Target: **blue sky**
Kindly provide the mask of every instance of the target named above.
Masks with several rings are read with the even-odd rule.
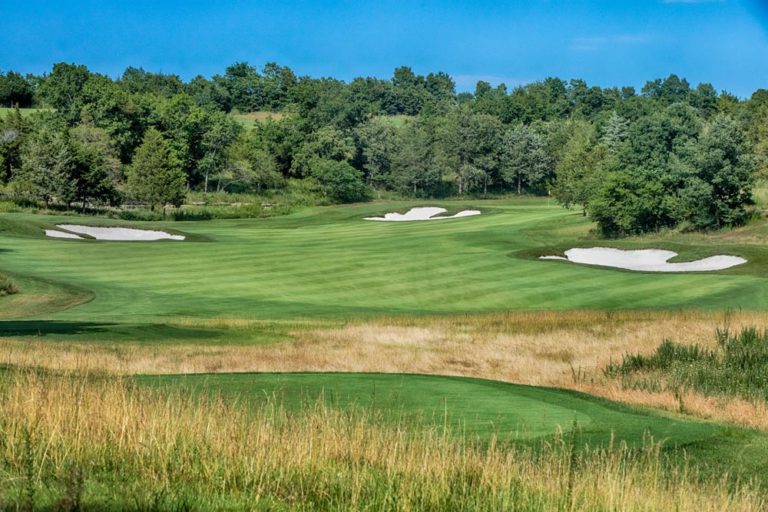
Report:
[[[646,80],[676,73],[695,83],[705,81],[743,97],[760,87],[768,88],[768,0],[535,0],[531,1],[333,0],[237,1],[163,0],[103,1],[89,0],[0,0],[3,23],[0,32],[0,69],[39,73],[49,71],[55,61],[81,62],[96,71],[117,77],[127,65],[181,75],[186,80],[198,74],[208,76],[222,72],[227,64],[244,60],[258,65],[271,60],[292,67],[299,75],[332,76],[347,80],[355,76],[389,77],[396,66],[409,64],[416,72],[445,71],[455,78],[459,90],[471,90],[478,79],[515,85],[555,76],[567,79],[578,77],[598,85],[642,85]]]

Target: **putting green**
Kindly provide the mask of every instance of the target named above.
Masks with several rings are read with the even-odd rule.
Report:
[[[762,244],[709,246],[695,243],[642,242],[676,250],[683,259],[723,253],[745,255],[750,261],[746,265],[716,273],[657,275],[537,260],[533,255],[551,248],[604,242],[586,239],[592,225],[580,215],[539,199],[466,202],[428,201],[452,212],[479,207],[484,215],[454,220],[401,223],[365,222],[362,217],[407,209],[419,203],[383,203],[311,209],[281,218],[169,223],[165,226],[190,235],[190,241],[129,243],[45,239],[41,229],[62,222],[115,225],[115,221],[93,218],[51,217],[17,214],[0,215],[0,269],[20,278],[33,278],[91,292],[94,300],[43,318],[74,321],[152,323],[175,317],[233,316],[264,319],[339,318],[385,314],[474,313],[515,309],[730,308],[764,308],[768,305],[767,250]],[[118,223],[137,227],[164,228],[162,224]],[[6,300],[5,317],[13,316],[11,300]],[[16,317],[35,317],[24,308]],[[626,241],[609,244],[623,247],[634,243]]]

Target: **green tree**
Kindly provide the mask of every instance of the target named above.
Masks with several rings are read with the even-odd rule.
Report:
[[[212,116],[223,113],[211,113],[197,106],[187,94],[178,94],[168,99],[160,98],[155,98],[151,107],[151,114],[149,118],[149,124],[162,132],[174,153],[180,160],[183,172],[187,177],[190,187],[197,187],[204,184],[206,170],[199,166],[206,153],[203,140],[211,125]]]
[[[631,235],[654,231],[675,225],[674,205],[670,203],[670,196],[658,172],[653,171],[641,172],[635,169],[630,171],[611,170],[603,176],[588,204],[589,214],[597,224],[602,235],[612,237]]]
[[[188,83],[185,86],[186,93],[191,96],[197,106],[228,112],[232,109],[231,99],[229,92],[221,83],[213,80],[209,80],[202,76],[198,75]]]
[[[416,115],[420,113],[425,103],[429,97],[429,93],[425,87],[425,81],[424,77],[414,73],[410,67],[403,66],[395,69],[392,80],[392,93],[384,107],[387,113],[394,115],[397,114]],[[443,88],[437,86],[436,91]]]
[[[226,68],[224,75],[220,76],[214,77],[214,81],[222,86],[227,92],[233,108],[241,112],[250,112],[258,110],[264,103],[261,88],[261,78],[255,67],[245,62],[238,62]]]
[[[611,116],[605,124],[603,136],[601,141],[606,147],[608,151],[615,154],[626,140],[628,136],[629,121],[614,111]]]
[[[20,170],[13,176],[12,185],[16,198],[23,201],[42,201],[48,206],[53,199],[57,197],[66,196],[71,193],[71,184],[69,180],[73,173],[74,157],[66,132],[54,131],[45,128],[33,134],[24,146],[22,154],[22,165]]]
[[[88,200],[104,203],[114,204],[119,202],[119,194],[117,188],[120,181],[120,163],[117,153],[107,132],[90,124],[82,124],[70,130],[70,139],[73,157],[73,164],[69,169],[70,174],[67,181],[70,185],[66,197],[61,198],[68,203],[75,201],[81,202],[81,208],[84,212]]]
[[[757,159],[755,173],[757,178],[764,180],[768,179],[768,91],[760,90],[754,94],[747,104],[745,110],[745,121],[748,139],[752,146]]]
[[[718,228],[743,224],[747,218],[746,206],[751,203],[755,158],[746,148],[744,135],[734,120],[723,114],[717,114],[706,128],[694,148],[691,164],[698,182],[696,189],[701,200],[696,204],[697,220],[691,219],[697,229]],[[704,223],[700,212],[709,212],[708,220]],[[708,197],[703,191],[702,183],[707,185]]]
[[[442,175],[439,167],[435,162],[434,150],[436,137],[435,128],[431,123],[424,119],[419,118],[413,122],[407,123],[399,133],[397,147],[398,149],[393,158],[392,165],[392,182],[395,188],[403,193],[416,197],[423,196],[433,196],[441,194]]]
[[[31,106],[33,100],[34,92],[32,86],[28,80],[18,73],[9,70],[6,74],[0,73],[0,106],[9,107],[20,107],[22,108]]]
[[[141,139],[146,120],[150,116],[142,104],[136,99],[140,96],[129,94],[107,77],[100,75],[92,75],[84,83],[78,99],[80,107],[78,121],[93,125],[106,131],[122,162],[127,163]]]
[[[436,163],[442,167],[446,178],[454,184],[458,194],[463,195],[480,187],[486,194],[489,185],[494,179],[498,170],[502,145],[502,125],[496,117],[490,115],[474,113],[467,108],[460,108],[442,119],[437,131]]]
[[[316,159],[342,161],[349,162],[355,157],[356,149],[353,139],[349,133],[332,126],[324,126],[313,132],[308,137],[299,147],[294,155],[291,170],[292,174],[299,177],[309,175]]]
[[[6,183],[11,180],[15,172],[21,168],[22,162],[22,147],[28,131],[28,124],[22,116],[18,108],[0,119],[0,183]]]
[[[516,187],[517,195],[521,194],[523,187],[532,188],[541,187],[549,176],[551,169],[551,160],[545,149],[545,141],[529,126],[519,124],[507,130],[504,135],[502,146],[502,177],[506,183],[512,184]]]
[[[368,200],[370,195],[369,191],[363,180],[362,174],[346,162],[317,158],[312,163],[311,176],[317,181],[323,195],[335,202],[342,203],[347,203]]]
[[[556,178],[553,190],[555,196],[566,209],[577,204],[582,206],[582,210],[585,215],[597,181],[598,171],[604,157],[606,146],[597,144],[595,130],[591,124],[578,124],[564,148],[562,155],[556,167]]]
[[[127,92],[134,94],[153,94],[169,98],[183,91],[184,85],[180,78],[176,75],[168,75],[160,73],[154,73],[148,72],[141,68],[128,67],[124,72],[119,81],[120,86],[124,88]]]
[[[149,205],[153,211],[156,206],[164,209],[166,204],[177,206],[183,202],[186,190],[186,177],[181,168],[180,162],[172,150],[169,144],[158,130],[150,127],[145,134],[141,144],[137,149],[128,173],[127,187],[130,195],[134,198]]]
[[[209,115],[206,132],[202,135],[201,146],[203,154],[198,166],[204,177],[204,192],[208,192],[209,180],[211,176],[221,176],[223,172],[229,168],[229,148],[238,137],[242,130],[240,124],[223,112],[214,112]]]
[[[366,180],[368,184],[391,189],[392,183],[391,175],[394,156],[397,151],[398,139],[397,129],[389,122],[376,119],[372,119],[356,128],[356,135],[360,148]]]
[[[281,188],[285,185],[285,180],[280,172],[273,156],[263,148],[258,136],[251,132],[245,132],[240,134],[237,140],[227,148],[227,164],[216,177],[217,187],[220,191],[241,191],[245,192],[254,191],[261,192],[265,190]]]
[[[79,115],[79,97],[86,82],[91,75],[87,67],[81,65],[58,63],[53,66],[52,73],[44,78],[40,87],[39,94],[46,103],[58,111],[64,114],[70,122],[75,121]]]

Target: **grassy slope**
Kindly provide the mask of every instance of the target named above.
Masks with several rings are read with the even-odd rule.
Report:
[[[23,117],[27,117],[28,116],[36,113],[45,111],[49,111],[51,109],[43,108],[21,108],[20,111]],[[16,109],[5,107],[0,107],[0,116],[3,116],[10,112],[12,112]]]
[[[650,436],[655,441],[663,441],[668,454],[680,459],[687,457],[698,466],[713,472],[750,477],[768,474],[768,436],[745,429],[728,428],[717,424],[661,415],[647,411],[623,406],[570,391],[516,385],[479,379],[413,375],[300,373],[296,374],[236,374],[139,377],[139,383],[174,390],[183,389],[217,395],[246,403],[263,403],[272,397],[289,409],[306,409],[321,397],[326,403],[343,407],[355,406],[374,410],[385,420],[444,425],[447,418],[450,429],[487,441],[493,433],[501,440],[529,440],[535,438],[549,438],[561,429],[568,430],[576,420],[579,430],[578,443],[593,446],[606,446],[613,441],[639,446]]]
[[[279,121],[285,118],[288,114],[284,112],[260,111],[246,113],[235,113],[231,115],[245,127],[252,128],[258,124],[267,120],[271,119],[275,121]],[[389,124],[397,128],[401,127],[412,118],[412,116],[402,115],[395,115],[393,116],[377,116],[376,119]]]
[[[252,128],[257,124],[270,119],[277,121],[281,120],[287,115],[281,112],[257,111],[257,112],[234,114],[231,115],[242,125],[247,128]]]
[[[7,213],[0,217],[0,268],[10,274],[60,283],[93,291],[94,300],[56,314],[34,316],[59,320],[99,322],[163,322],[170,318],[228,316],[280,320],[297,318],[345,318],[383,314],[471,313],[514,309],[629,308],[765,308],[768,304],[768,283],[765,279],[768,255],[764,244],[728,240],[687,239],[608,242],[589,239],[590,224],[580,216],[541,199],[477,202],[428,201],[454,210],[477,205],[486,211],[482,216],[452,221],[404,223],[377,223],[360,220],[367,215],[405,209],[415,203],[384,203],[313,209],[274,219],[173,223],[173,228],[214,242],[111,243],[56,240],[42,238],[42,226],[73,219]],[[685,258],[722,253],[747,255],[750,264],[718,273],[661,275],[579,266],[565,262],[539,261],[534,256],[574,245],[673,247]],[[88,218],[81,222],[115,224],[108,220]],[[29,310],[21,309],[16,316],[33,317]]]

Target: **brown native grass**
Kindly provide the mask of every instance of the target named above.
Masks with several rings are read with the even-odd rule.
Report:
[[[619,382],[603,377],[602,368],[628,353],[651,354],[665,338],[682,343],[715,344],[714,333],[719,326],[768,328],[768,315],[757,312],[680,311],[676,312],[639,311],[617,312],[576,311],[572,312],[515,312],[472,316],[390,317],[331,324],[293,323],[285,327],[290,341],[270,344],[180,344],[154,345],[92,341],[64,343],[44,338],[0,338],[0,364],[41,367],[59,370],[95,370],[121,374],[170,374],[183,373],[307,371],[413,373],[479,377],[517,383],[575,389],[622,402],[646,405],[768,430],[768,408],[764,402],[706,397],[692,393],[680,394],[623,389]],[[186,327],[245,330],[258,328],[261,322],[242,318],[188,319],[175,319],[174,324]]]
[[[273,402],[260,409],[241,408],[218,399],[166,394],[136,386],[119,378],[77,374],[59,376],[31,371],[10,371],[0,377],[0,501],[0,507],[14,503],[23,509],[83,509],[134,504],[135,509],[266,508],[278,503],[281,510],[604,510],[757,511],[767,506],[763,493],[747,485],[729,486],[721,481],[702,479],[688,469],[666,467],[657,445],[649,443],[637,453],[619,445],[602,450],[574,450],[567,433],[538,452],[525,447],[475,446],[434,428],[378,424],[363,411],[345,413],[318,406],[295,417]]]

